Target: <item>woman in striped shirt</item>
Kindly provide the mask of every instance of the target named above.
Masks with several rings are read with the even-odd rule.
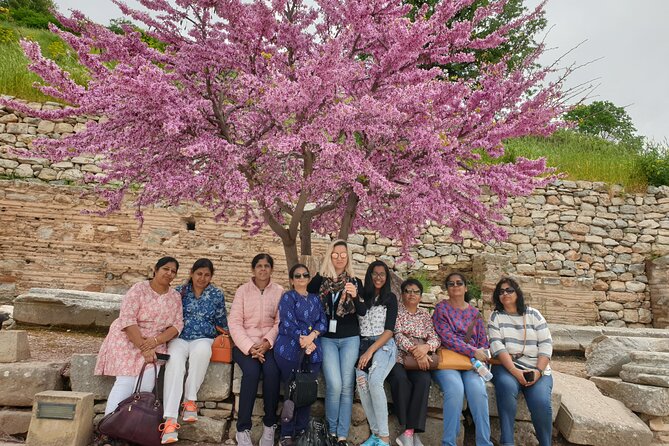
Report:
[[[491,352],[502,364],[493,366],[492,370],[501,429],[501,446],[514,445],[514,426],[518,394],[522,392],[526,401],[540,446],[547,446],[551,445],[552,419],[551,396],[553,384],[549,363],[552,353],[552,340],[546,321],[539,311],[525,304],[523,293],[517,282],[510,278],[503,278],[498,283],[493,293],[494,310],[490,317],[488,329]]]

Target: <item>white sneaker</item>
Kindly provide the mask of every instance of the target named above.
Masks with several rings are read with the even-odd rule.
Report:
[[[419,437],[416,433],[414,433],[413,438],[413,445],[416,446],[424,446]]]
[[[238,432],[236,434],[236,441],[238,446],[253,446],[253,443],[252,443],[250,430],[244,430],[246,431]]]
[[[270,427],[266,426],[263,426],[263,433],[258,446],[274,446],[274,438],[276,427],[278,426],[274,425]]]
[[[398,436],[395,440],[398,446],[415,446],[414,443],[413,436],[408,436],[403,433],[402,434]]]

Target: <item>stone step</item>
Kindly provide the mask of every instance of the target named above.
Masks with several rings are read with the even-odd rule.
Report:
[[[648,426],[621,402],[602,395],[593,382],[584,379],[554,371],[554,391],[561,394],[561,406],[557,416],[555,424],[558,429],[570,443],[597,446],[648,446],[653,439],[653,435]]]
[[[28,292],[17,297],[14,301],[14,320],[19,324],[47,326],[101,329],[107,329],[118,316],[123,295],[70,290],[37,288],[32,288]]]
[[[618,376],[624,364],[628,363],[632,360],[631,353],[639,351],[669,351],[669,339],[663,338],[616,336],[603,335],[595,339],[591,345],[586,349],[586,371],[589,376]]]
[[[614,391],[610,396],[624,403],[632,411],[654,416],[658,417],[669,415],[669,388],[627,382],[623,381],[615,386]]]
[[[669,368],[669,351],[664,352],[658,351],[636,351],[630,353],[630,357],[635,364],[660,368]]]
[[[585,353],[587,347],[598,337],[603,335],[612,336],[638,337],[659,338],[669,338],[669,329],[637,328],[618,328],[598,326],[587,326],[556,324],[548,324],[550,329],[553,342],[553,351],[556,353],[577,353],[581,354]]]

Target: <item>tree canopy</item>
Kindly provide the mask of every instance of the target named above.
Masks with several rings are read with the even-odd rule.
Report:
[[[643,138],[636,134],[636,129],[631,118],[625,109],[616,105],[609,101],[595,101],[590,104],[581,104],[568,111],[564,116],[565,120],[574,123],[577,131],[597,136],[610,141],[631,145],[635,148],[640,149],[643,143]]]
[[[253,231],[266,224],[281,238],[289,265],[298,261],[297,239],[303,254],[311,254],[311,230],[343,237],[360,228],[375,230],[402,243],[405,250],[412,245],[429,220],[452,227],[455,237],[468,230],[481,240],[500,239],[506,234],[496,223],[509,196],[527,194],[545,182],[545,160],[517,159],[514,163],[486,164],[482,155],[495,158],[504,154],[504,139],[531,134],[548,135],[560,125],[555,118],[564,112],[559,84],[544,83],[548,69],[535,69],[536,51],[512,65],[507,57],[480,66],[474,76],[452,79],[440,67],[476,62],[475,52],[492,51],[507,43],[508,36],[536,17],[541,9],[500,26],[483,36],[477,32],[485,21],[500,19],[506,1],[491,1],[471,15],[456,19],[473,0],[444,0],[408,18],[412,7],[399,0],[318,0],[314,3],[297,0],[199,0],[193,1],[139,0],[152,14],[132,10],[117,1],[124,14],[145,26],[149,35],[165,45],[164,50],[149,47],[139,32],[127,28],[119,35],[77,13],[59,19],[70,32],[55,29],[75,50],[92,77],[86,88],[75,83],[53,63],[42,58],[37,44],[22,42],[27,55],[33,60],[32,69],[45,80],[42,91],[73,105],[61,111],[39,111],[43,118],[60,118],[81,114],[105,115],[106,119],[64,140],[34,140],[35,148],[52,160],[93,153],[104,155],[106,177],[98,191],[108,202],[110,211],[118,209],[126,192],[139,189],[133,200],[139,211],[149,204],[173,205],[185,200],[200,203],[220,218],[238,218]],[[2,100],[13,108],[28,111],[27,106]]]

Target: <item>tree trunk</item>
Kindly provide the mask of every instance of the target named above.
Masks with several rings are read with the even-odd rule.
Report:
[[[351,191],[348,197],[339,233],[338,238],[343,240],[347,240],[349,234],[351,229],[353,220],[355,216],[359,200],[357,196],[354,191]]]
[[[308,213],[304,213],[301,220],[300,225],[300,234],[301,256],[311,256],[312,252],[311,233],[312,233],[311,220],[312,216]]]
[[[298,257],[296,240],[288,238],[282,238],[282,242],[286,259],[288,269],[289,269],[296,264],[300,262]]]

